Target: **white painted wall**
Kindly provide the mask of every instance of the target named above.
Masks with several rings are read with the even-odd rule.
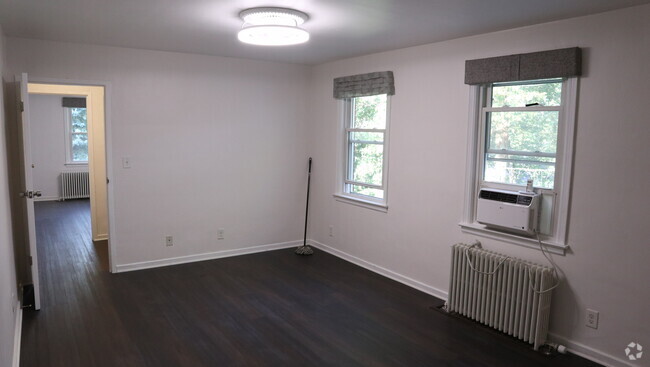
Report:
[[[112,143],[112,153],[107,158],[114,174],[110,178],[114,193],[114,235],[110,241],[116,252],[114,264],[124,265],[296,240],[301,239],[306,171],[305,120],[309,68],[295,65],[217,57],[7,38],[8,65],[12,72],[27,71],[32,81],[44,78],[103,81],[110,84],[107,92],[108,136]],[[166,234],[174,237],[174,247],[166,247],[164,241]],[[217,228],[225,228],[225,239],[216,241]],[[130,157],[132,168],[122,168],[122,157]]]
[[[12,229],[10,205],[9,183],[7,159],[6,132],[6,125],[4,99],[4,88],[0,88],[0,157],[0,212],[0,366],[12,366],[14,354],[14,335],[16,323],[17,301],[17,288]],[[0,28],[0,70],[3,76],[6,75],[6,63],[5,38]]]
[[[88,165],[66,166],[65,131],[65,124],[64,109],[62,105],[62,96],[50,95],[40,95],[30,94],[29,98],[30,112],[30,123],[32,147],[32,156],[35,166],[33,172],[34,188],[42,192],[41,200],[58,200],[61,195],[60,173],[64,171],[88,171]]]
[[[566,257],[555,257],[567,280],[555,293],[551,329],[556,338],[578,350],[614,364],[624,364],[624,347],[633,340],[650,347],[650,265],[650,211],[650,198],[645,192],[649,182],[650,128],[647,106],[650,99],[650,6],[642,6],[614,12],[415,47],[323,64],[314,68],[311,83],[309,154],[314,157],[313,202],[311,237],[318,242],[422,283],[434,293],[447,294],[451,244],[474,241],[474,237],[463,234],[457,224],[462,216],[468,122],[469,87],[464,84],[464,60],[577,46],[584,48],[584,74],[580,83],[573,186],[568,241],[572,249]],[[394,70],[396,94],[392,99],[388,199],[389,210],[386,214],[335,201],[332,195],[335,191],[338,114],[337,102],[332,98],[332,79],[341,76],[384,70]],[[545,261],[538,251],[479,238],[486,248],[541,262]],[[600,311],[600,327],[596,330],[584,327],[586,307]],[[328,235],[328,225],[334,225],[334,238]],[[636,365],[649,365],[650,356]]]

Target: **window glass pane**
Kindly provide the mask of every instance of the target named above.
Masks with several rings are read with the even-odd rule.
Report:
[[[384,190],[379,189],[369,188],[357,185],[350,185],[351,187],[351,192],[357,194],[363,195],[371,197],[383,199],[384,195]]]
[[[386,113],[387,98],[386,94],[363,97],[352,98],[352,122],[350,127],[355,128],[380,129],[385,129],[386,125],[387,111]]]
[[[559,111],[518,111],[516,112],[496,112],[488,113],[488,118],[490,122],[489,129],[489,149],[532,152],[556,153],[557,145],[558,121],[559,115]]]
[[[383,143],[384,136],[384,132],[350,132],[350,137],[348,138],[352,141],[374,142]]]
[[[561,102],[562,81],[520,85],[494,84],[492,90],[492,107],[523,107],[527,104],[537,103],[543,106],[559,106]]]
[[[71,118],[71,132],[87,132],[87,121],[86,108],[70,108]]]
[[[486,181],[525,186],[528,179],[533,179],[534,186],[537,187],[552,189],[554,186],[555,162],[555,158],[525,156],[517,155],[495,154],[487,154],[485,165],[484,180]]]
[[[382,144],[351,143],[352,165],[351,180],[376,185],[382,185],[383,163],[383,150],[384,148]]]
[[[71,133],[72,157],[72,162],[84,162],[88,161],[88,137],[86,133]]]

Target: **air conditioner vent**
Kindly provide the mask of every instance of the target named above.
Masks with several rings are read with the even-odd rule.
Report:
[[[481,190],[480,193],[480,198],[483,199],[497,201],[502,202],[513,203],[513,204],[517,203],[519,195],[506,193],[497,191]]]

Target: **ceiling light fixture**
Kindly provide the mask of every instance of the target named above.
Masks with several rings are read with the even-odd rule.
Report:
[[[270,46],[279,46],[300,44],[308,41],[310,36],[308,32],[298,26],[309,19],[308,15],[302,12],[291,9],[272,7],[261,7],[257,8],[246,9],[239,14],[244,23],[238,34],[238,39],[242,42],[255,45]]]

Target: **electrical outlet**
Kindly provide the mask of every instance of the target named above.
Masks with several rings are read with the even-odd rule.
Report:
[[[165,243],[167,247],[173,246],[173,236],[166,236],[165,239]]]
[[[586,321],[586,326],[592,328],[596,329],[598,328],[599,318],[599,312],[594,310],[588,309],[587,308]]]
[[[219,240],[223,240],[225,237],[225,230],[222,228],[221,228],[217,230],[217,239]]]
[[[330,225],[329,228],[329,236],[332,237],[334,236],[334,229],[332,225]]]

